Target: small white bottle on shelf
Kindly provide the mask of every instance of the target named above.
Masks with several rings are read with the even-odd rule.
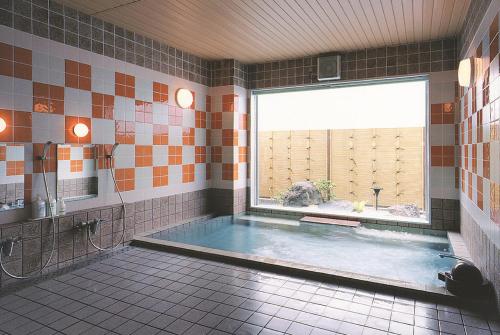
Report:
[[[35,200],[32,205],[32,215],[33,219],[37,219],[42,218],[46,216],[46,205],[45,200],[44,202],[38,194]]]
[[[59,198],[57,204],[58,210],[58,214],[60,215],[64,215],[66,211],[66,206],[65,202],[63,198]]]
[[[57,203],[56,199],[51,196],[50,196],[48,200],[48,206],[50,206],[50,208],[51,209],[47,210],[47,216],[56,216],[57,214]]]

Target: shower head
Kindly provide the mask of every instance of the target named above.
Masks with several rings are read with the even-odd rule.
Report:
[[[43,148],[43,152],[41,156],[40,155],[40,160],[45,160],[47,159],[47,155],[49,148],[50,150],[50,146],[53,142],[51,141],[49,141],[45,143]]]
[[[111,153],[107,155],[108,158],[112,158],[114,157],[114,153],[116,149],[119,145],[119,143],[115,143],[112,148],[110,152]]]

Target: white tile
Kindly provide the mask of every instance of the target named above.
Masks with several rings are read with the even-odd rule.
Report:
[[[225,163],[232,163],[236,158],[238,153],[238,149],[237,147],[229,146],[223,146],[222,149],[222,162]]]
[[[168,123],[168,105],[166,104],[157,103],[153,103],[152,107],[153,113],[153,123],[156,124],[167,125]]]
[[[19,95],[32,96],[33,96],[33,82],[29,80],[14,78],[13,82],[14,88],[14,93]]]
[[[6,26],[0,25],[0,42],[8,44],[13,45],[14,35],[14,29]]]
[[[182,164],[193,164],[195,161],[195,150],[194,146],[183,146],[182,155]]]
[[[91,92],[87,91],[69,88],[65,88],[65,115],[73,116],[77,116],[91,118],[92,116],[92,103]]]
[[[178,126],[169,126],[169,145],[174,146],[178,146],[182,145],[182,127]]]
[[[136,99],[148,102],[152,102],[153,99],[152,94],[153,88],[152,90],[153,82],[153,81],[138,77],[136,77],[135,85],[136,93]]]
[[[12,109],[14,108],[14,101],[13,97],[11,93],[0,93],[0,108],[13,110]]]
[[[33,66],[32,69],[32,81],[35,82],[45,83],[49,83],[49,71],[48,67],[39,67]]]
[[[37,67],[46,68],[44,69],[49,69],[49,57],[48,53],[42,53],[34,51],[32,53],[32,66]]]
[[[115,155],[115,162],[116,168],[130,168],[135,167],[135,146],[126,144],[120,144],[116,150]]]
[[[140,189],[144,190],[152,187],[152,181],[153,171],[152,167],[140,167],[135,169],[136,177],[136,184],[135,182],[136,189]]]
[[[228,113],[224,112],[223,114],[222,112],[222,128],[225,129],[234,129],[235,122],[233,113]]]
[[[65,120],[63,115],[59,115],[44,113],[36,113],[35,111],[32,115],[32,139],[33,143],[44,143],[48,141],[51,141],[55,143],[65,143]]]
[[[154,145],[153,148],[153,166],[163,166],[168,165],[168,146],[164,145]]]
[[[143,145],[152,145],[153,143],[153,138],[152,125],[150,124],[142,123],[138,122],[135,124],[136,130],[136,144]]]
[[[96,144],[115,144],[115,120],[100,119],[92,118],[92,142]]]
[[[17,30],[13,30],[12,33],[13,37],[12,41],[13,43],[12,44],[18,47],[20,47],[28,49],[33,49],[33,39],[34,35],[30,34]]]
[[[13,109],[19,111],[31,112],[33,109],[33,104],[32,95],[20,95],[16,94],[14,95],[13,96]]]
[[[220,129],[213,129],[211,132],[211,145],[214,146],[221,146],[222,144],[222,130]]]
[[[181,184],[182,182],[182,166],[180,165],[170,165],[169,168],[168,172],[169,174],[169,185]]]
[[[182,125],[185,127],[189,127],[194,128],[195,126],[195,111],[193,110],[184,110],[183,113],[183,118]]]
[[[246,146],[247,144],[247,131],[243,130],[239,130],[238,133],[239,138],[238,139],[238,145],[241,146]]]
[[[115,104],[114,115],[115,120],[130,121],[135,121],[135,103],[134,99],[127,98],[119,96],[115,96]]]
[[[14,146],[16,147],[11,146],[7,146],[6,151],[6,160],[12,161],[11,160],[19,161],[23,161],[24,159],[24,147],[20,146]]]
[[[198,128],[196,128],[195,131],[195,145],[198,146],[205,146],[206,144],[206,129]]]
[[[49,70],[49,77],[48,82],[49,84],[64,87],[65,85],[65,76],[64,72]]]
[[[6,76],[0,75],[0,93],[4,93],[11,94],[13,93],[14,82],[15,78]]]

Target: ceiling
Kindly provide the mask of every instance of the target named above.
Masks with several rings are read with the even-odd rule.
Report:
[[[208,59],[219,59],[232,58],[248,63],[299,57],[331,51],[344,51],[415,42],[456,36],[460,31],[471,0],[105,0],[62,0],[65,4],[115,24],[178,48]]]

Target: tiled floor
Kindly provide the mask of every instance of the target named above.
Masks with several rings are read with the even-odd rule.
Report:
[[[263,335],[286,334],[308,335],[347,334],[467,334],[500,334],[500,321],[482,317],[467,309],[381,294],[375,292],[265,273],[245,268],[157,251],[131,247],[123,252],[69,273],[0,298],[0,334],[15,334],[184,334],[259,334]]]

